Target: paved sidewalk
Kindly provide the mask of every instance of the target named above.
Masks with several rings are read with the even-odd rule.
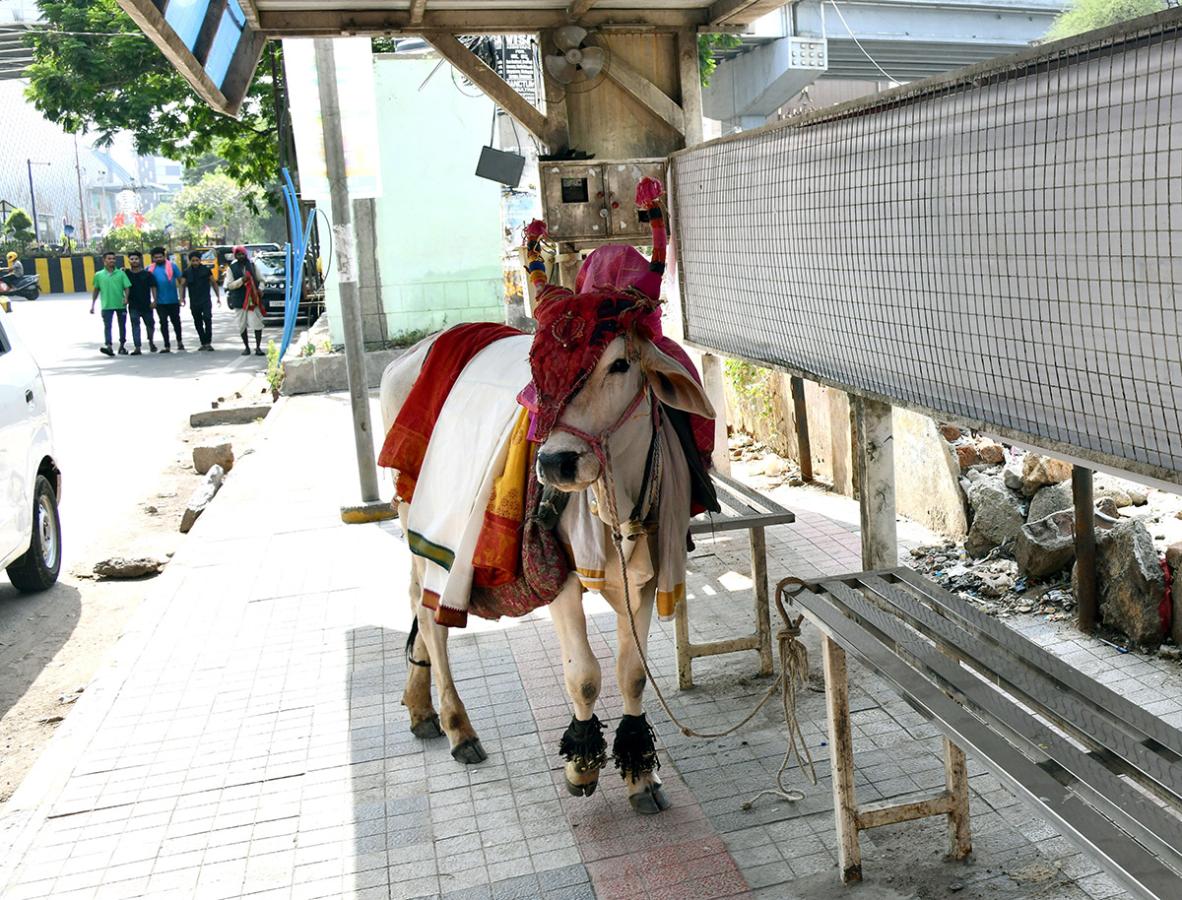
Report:
[[[787,898],[1053,898],[1098,900],[1122,895],[1102,874],[970,761],[975,863],[945,863],[943,825],[933,820],[877,830],[864,838],[866,884],[849,891],[838,885],[821,695],[804,691],[798,713],[821,780],[812,788],[795,769],[787,777],[808,796],[796,805],[764,799],[748,812],[742,802],[771,783],[786,745],[774,702],[740,735],[705,743],[685,739],[650,699],[648,709],[663,745],[661,773],[674,807],[657,818],[632,815],[619,779],[608,771],[593,798],[567,797],[556,744],[570,717],[555,636],[546,612],[496,624],[477,621],[451,642],[453,672],[490,759],[472,768],[452,761],[445,740],[415,740],[400,702],[405,673],[407,552],[396,525],[341,526],[337,507],[356,498],[347,396],[331,395],[287,399],[271,414],[260,450],[243,458],[154,589],[108,667],[85,692],[44,757],[0,817],[0,893],[4,898],[235,897],[699,898],[741,896]],[[859,797],[868,800],[942,787],[943,770],[936,733],[878,680],[855,666],[851,675]],[[859,569],[856,505],[811,489],[784,490],[775,496],[799,514],[797,524],[769,530],[769,572],[810,576]],[[701,730],[730,724],[766,689],[753,652],[696,664],[696,690],[676,692],[671,625],[661,624],[650,642],[652,663],[679,715]],[[744,535],[702,541],[692,559],[691,618],[698,636],[719,638],[752,628]],[[1116,651],[1030,617],[1017,622],[1036,639],[1129,694],[1177,720],[1182,713],[1179,667]],[[613,728],[622,711],[614,679],[615,617],[597,597],[587,602],[593,646],[605,665],[599,716]]]

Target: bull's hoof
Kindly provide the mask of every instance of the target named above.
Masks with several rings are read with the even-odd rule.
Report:
[[[566,783],[568,791],[572,796],[590,796],[594,794],[598,785],[598,780],[593,781],[583,784],[577,784],[567,779]]]
[[[648,785],[642,790],[630,795],[629,801],[634,811],[641,815],[654,815],[669,808],[671,804],[663,792],[661,785]]]
[[[487,754],[478,738],[474,737],[460,743],[451,750],[451,754],[455,760],[471,765],[481,763],[487,759]]]
[[[411,731],[417,738],[424,739],[430,739],[442,737],[444,733],[441,728],[439,718],[436,713],[411,726]]]

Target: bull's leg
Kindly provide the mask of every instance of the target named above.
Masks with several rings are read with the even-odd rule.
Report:
[[[428,648],[421,629],[417,629],[412,642],[408,643],[408,673],[402,701],[409,711],[412,734],[423,739],[439,737],[443,735],[438,714],[433,706],[431,692],[431,660]],[[418,598],[412,584],[412,611],[417,618]]]
[[[572,575],[549,607],[558,635],[563,656],[564,680],[574,708],[574,715],[561,741],[560,752],[566,759],[565,775],[569,792],[577,796],[590,796],[597,787],[600,770],[606,761],[606,743],[602,734],[603,726],[594,714],[594,706],[599,694],[601,683],[600,665],[589,645],[582,601],[582,588],[576,577]]]
[[[408,671],[402,701],[409,711],[412,733],[421,738],[432,738],[442,736],[438,715],[432,703],[431,690],[430,656],[422,631],[416,627],[413,641],[408,643]],[[417,615],[421,600],[421,574],[424,561],[412,555],[411,565],[409,597],[412,615],[417,623]],[[407,505],[400,504],[399,511],[405,534]]]
[[[439,730],[440,720],[431,704],[430,681],[432,675],[439,694],[443,733],[450,739],[452,757],[467,764],[483,762],[487,757],[456,690],[451,674],[447,652],[447,629],[434,621],[432,610],[421,605],[421,580],[424,563],[421,559],[412,558],[411,601],[418,625],[418,632],[413,648],[413,659],[430,663],[429,667],[411,665],[403,700],[411,712],[412,730],[419,737],[433,736],[430,732]],[[400,503],[399,513],[404,533],[407,533],[407,514],[410,507]],[[416,726],[416,710],[420,717]],[[419,733],[424,728],[428,734]]]
[[[637,633],[634,638],[627,610],[622,608],[622,597],[618,606],[617,637],[617,677],[623,700],[624,714],[618,726],[613,744],[613,758],[625,781],[630,803],[635,811],[643,815],[655,814],[670,807],[656,772],[660,765],[656,751],[654,733],[645,716],[642,699],[647,680],[636,638],[640,640],[640,649],[646,649],[654,603],[656,582],[653,578],[642,589],[631,592]]]
[[[440,700],[440,716],[443,729],[451,744],[451,754],[456,760],[469,764],[481,763],[488,758],[470,721],[463,703],[458,696],[450,670],[447,649],[448,628],[435,623],[432,610],[421,605],[417,612],[420,634],[426,644],[431,663],[430,668]]]

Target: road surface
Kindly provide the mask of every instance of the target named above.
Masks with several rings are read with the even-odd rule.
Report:
[[[76,577],[73,570],[90,568],[103,548],[134,538],[144,505],[160,491],[163,475],[189,447],[178,440],[191,412],[209,408],[210,401],[243,388],[265,364],[265,358],[244,357],[228,311],[223,307],[214,311],[214,353],[193,351],[110,358],[98,353],[102,338],[102,316],[89,314],[88,295],[45,295],[36,302],[14,301],[14,312],[4,320],[34,352],[46,381],[58,455],[63,474],[63,562],[61,582],[48,593],[20,596],[0,572],[0,805],[6,799],[53,731],[53,719],[70,709],[58,699],[87,684],[151,582],[105,584]],[[190,348],[198,346],[188,309],[182,311],[183,333]],[[278,339],[278,329],[268,329],[267,336]]]

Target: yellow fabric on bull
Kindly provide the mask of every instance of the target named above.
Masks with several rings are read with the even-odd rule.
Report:
[[[520,567],[522,526],[525,516],[526,480],[530,473],[533,457],[533,447],[528,440],[529,422],[528,412],[521,408],[511,433],[504,468],[495,479],[473,558],[474,573],[473,580],[477,586],[492,587],[508,583],[516,577]]]

